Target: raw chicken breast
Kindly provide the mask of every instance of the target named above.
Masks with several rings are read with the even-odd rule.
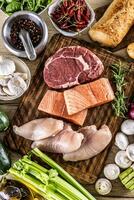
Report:
[[[38,148],[43,151],[47,152],[60,153],[67,153],[75,151],[80,148],[82,141],[84,137],[83,134],[73,131],[71,127],[69,126],[68,125],[65,129],[58,134],[56,136],[52,137],[42,140],[33,142],[32,147],[33,148],[37,147]]]
[[[23,137],[30,140],[40,140],[49,137],[53,135],[55,135],[60,132],[64,128],[64,124],[62,120],[58,120],[53,118],[44,118],[40,119],[37,119],[29,122],[19,127],[17,126],[13,126],[13,129],[14,133]]]
[[[97,131],[96,126],[92,125],[94,126],[88,126],[80,129],[80,132],[83,133],[84,137],[84,139],[81,146],[77,151],[66,154],[63,156],[64,160],[69,161],[77,161],[89,159],[93,157],[98,154],[105,149],[105,148],[110,142],[112,138],[112,135],[108,127],[109,126],[104,125],[98,130]]]

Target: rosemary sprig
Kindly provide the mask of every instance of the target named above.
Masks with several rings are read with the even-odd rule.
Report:
[[[126,111],[127,113],[127,108],[125,103],[126,97],[124,93],[124,87],[126,84],[125,79],[126,71],[123,66],[125,65],[120,61],[118,62],[120,63],[112,64],[112,69],[114,81],[116,85],[115,101],[114,102],[112,105],[114,110],[117,117],[122,117],[124,118],[125,116]]]

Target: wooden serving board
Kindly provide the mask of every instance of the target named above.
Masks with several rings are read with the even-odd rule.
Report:
[[[114,89],[112,81],[112,76],[111,71],[109,67],[112,63],[118,62],[120,60],[124,61],[122,58],[118,57],[107,51],[101,48],[97,48],[92,44],[88,43],[84,41],[79,41],[75,39],[71,38],[65,37],[57,33],[51,40],[47,47],[45,51],[44,60],[40,64],[33,78],[29,89],[24,96],[16,112],[12,121],[12,125],[17,125],[19,126],[29,121],[37,118],[49,116],[48,114],[42,113],[37,110],[38,106],[44,95],[47,89],[47,87],[44,82],[42,73],[43,71],[45,61],[60,48],[71,45],[80,45],[85,47],[91,50],[101,59],[104,64],[105,68],[105,73],[104,71],[103,77],[108,77]],[[77,162],[66,162],[62,160],[62,155],[54,154],[49,154],[52,158],[58,162],[66,170],[79,181],[83,183],[90,184],[94,183],[99,175],[103,167],[108,153],[112,144],[110,144],[105,150],[95,157],[91,159],[85,161]],[[109,127],[113,135],[114,136],[119,129],[121,123],[123,119],[115,117],[111,104],[111,103],[95,108],[89,109],[88,114],[84,126],[95,124],[99,128],[103,124],[107,124]],[[26,154],[30,150],[31,142],[21,137],[14,134],[11,126],[5,137],[5,144],[13,150],[22,154]],[[126,78],[128,83],[126,87],[127,88],[125,92],[129,100],[132,95],[134,91],[134,64],[126,62],[126,69],[128,70]],[[78,126],[73,127],[78,129]]]
[[[134,26],[132,26],[132,27],[124,38],[119,45],[116,46],[118,47],[112,48],[108,48],[113,52],[115,52],[122,49],[126,48],[129,44],[134,42]],[[96,19],[97,21],[102,17],[109,5],[110,4],[103,6],[96,9],[95,10]]]

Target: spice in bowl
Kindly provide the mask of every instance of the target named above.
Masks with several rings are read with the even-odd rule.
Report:
[[[42,38],[42,31],[40,27],[33,21],[29,19],[26,19],[22,18],[17,20],[12,24],[10,35],[11,41],[10,41],[11,43],[14,47],[15,48],[19,50],[24,50],[24,48],[21,40],[19,36],[19,32],[20,34],[21,29],[24,29],[29,32],[30,37],[33,45],[34,47],[38,46],[38,45],[40,42]]]
[[[61,29],[68,32],[78,32],[82,30],[87,27],[91,18],[91,12],[85,0],[73,0],[67,1],[69,0],[62,0],[59,5],[57,5],[51,14],[51,18],[56,25]]]

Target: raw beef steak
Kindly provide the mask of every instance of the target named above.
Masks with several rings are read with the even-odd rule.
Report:
[[[44,79],[47,85],[52,88],[58,89],[62,88],[66,88],[77,85],[83,83],[92,81],[98,78],[102,73],[104,69],[104,67],[102,63],[98,57],[93,53],[89,50],[83,47],[79,46],[71,46],[69,47],[65,47],[59,50],[52,56],[46,61],[44,71]]]

